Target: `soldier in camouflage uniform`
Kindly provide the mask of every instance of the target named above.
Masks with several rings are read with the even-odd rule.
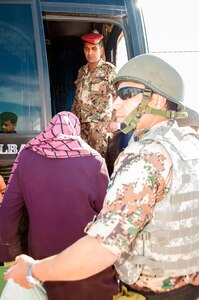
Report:
[[[47,259],[35,262],[31,257],[21,256],[17,258],[17,265],[7,274],[6,278],[12,277],[23,286],[28,287],[25,276],[27,268],[32,266],[32,275],[41,281],[48,280],[77,280],[93,275],[114,263],[120,279],[128,288],[133,293],[129,299],[186,300],[196,300],[199,296],[199,154],[199,141],[192,132],[192,128],[188,125],[186,135],[183,127],[179,127],[176,120],[187,117],[183,104],[183,83],[180,75],[168,63],[153,55],[145,54],[133,58],[123,66],[114,79],[118,96],[113,103],[113,107],[116,111],[116,121],[120,123],[121,130],[126,133],[133,131],[135,138],[117,158],[106,195],[103,208],[99,215],[86,228],[86,236],[58,255]]]
[[[115,75],[115,66],[110,63],[105,62],[101,59],[104,49],[102,43],[103,35],[96,33],[90,33],[81,37],[84,42],[84,53],[88,63],[79,70],[76,82],[76,93],[72,108],[72,112],[79,118],[81,125],[81,136],[90,146],[96,150],[106,159],[108,138],[112,136],[107,131],[108,122],[110,121],[112,113],[112,105],[114,94],[114,89],[112,84],[112,80]]]

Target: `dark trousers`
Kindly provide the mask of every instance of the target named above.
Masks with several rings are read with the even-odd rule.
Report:
[[[199,300],[199,286],[194,286],[189,284],[181,288],[168,292],[156,294],[152,292],[146,292],[144,293],[139,291],[138,293],[139,293],[146,297],[147,300]],[[135,289],[134,291],[136,292]],[[129,287],[128,288],[129,290]]]

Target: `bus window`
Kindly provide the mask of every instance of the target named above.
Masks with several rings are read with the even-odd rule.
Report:
[[[1,38],[0,57],[1,64],[0,73],[0,113],[5,112],[14,112],[18,117],[17,128],[17,132],[24,131],[41,131],[41,110],[38,93],[39,87],[38,70],[37,66],[35,40],[34,35],[31,7],[25,4],[21,4],[19,10],[19,5],[12,4],[1,4],[0,15],[0,34]]]

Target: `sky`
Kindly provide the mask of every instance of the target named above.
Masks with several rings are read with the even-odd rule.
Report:
[[[181,75],[185,84],[185,104],[199,112],[199,102],[197,88],[199,85],[199,23],[198,10],[199,4],[198,0],[140,0],[138,5],[142,6],[145,23],[149,48],[149,52],[158,55],[170,63]]]

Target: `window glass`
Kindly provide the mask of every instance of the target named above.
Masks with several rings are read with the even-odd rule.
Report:
[[[17,132],[24,131],[41,131],[41,126],[40,122],[41,118],[41,109],[39,101],[39,87],[38,72],[36,56],[36,50],[33,25],[31,6],[30,4],[0,4],[0,67],[0,113],[7,111],[15,113],[18,117],[17,128],[16,127]]]

